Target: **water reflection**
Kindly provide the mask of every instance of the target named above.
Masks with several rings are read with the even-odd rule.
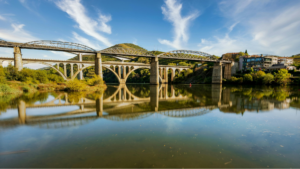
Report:
[[[214,85],[196,85],[192,87],[183,85],[175,86],[166,84],[158,86],[152,85],[130,85],[108,86],[108,90],[103,93],[86,93],[82,92],[70,93],[59,92],[47,93],[38,93],[27,95],[26,94],[19,98],[10,101],[11,104],[3,108],[6,109],[12,109],[17,107],[18,113],[18,118],[12,117],[13,118],[0,119],[0,123],[1,127],[11,127],[19,125],[33,125],[46,126],[51,128],[51,124],[58,126],[72,126],[86,123],[94,120],[98,118],[103,118],[116,121],[133,120],[145,118],[154,113],[158,113],[166,116],[175,117],[188,117],[202,115],[207,113],[216,108],[225,113],[229,113],[244,114],[245,111],[252,112],[269,111],[275,109],[285,109],[290,107],[290,104],[299,107],[298,100],[299,90],[291,87],[263,87],[263,88]],[[31,116],[26,116],[26,109],[39,108],[61,107],[75,106],[79,107],[75,110],[58,114],[50,114],[46,115],[42,114]],[[53,96],[52,100],[46,99],[50,96]],[[95,115],[91,115],[94,111]]]
[[[71,93],[59,92],[26,94],[18,98],[14,98],[10,96],[0,97],[1,106],[0,123],[1,140],[0,149],[0,167],[98,167],[125,167],[129,168],[136,167],[207,167],[254,167],[300,167],[298,158],[300,150],[299,143],[300,134],[299,117],[296,111],[300,104],[298,98],[300,94],[298,87],[278,87],[211,85],[162,85],[158,86],[142,85],[110,85],[104,92],[96,93],[76,92]],[[19,154],[10,154],[8,153],[23,152]]]

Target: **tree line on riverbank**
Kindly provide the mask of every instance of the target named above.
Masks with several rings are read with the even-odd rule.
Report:
[[[19,71],[12,65],[8,65],[7,67],[0,66],[0,95],[11,94],[19,95],[24,92],[34,92],[41,89],[44,90],[63,90],[78,91],[91,90],[96,91],[100,88],[105,88],[103,79],[98,76],[94,75],[93,77],[83,81],[80,81],[76,79],[65,82],[65,81],[54,69],[42,70],[36,70],[25,68]]]
[[[291,83],[295,83],[297,84],[299,83],[299,79],[296,79],[293,81],[290,79],[291,75],[288,70],[284,69],[280,69],[280,70],[267,73],[261,70],[256,72],[252,69],[246,73],[241,73],[231,77],[231,79],[223,79],[223,82],[226,83],[230,83],[249,84],[264,84],[268,85],[273,84],[282,85],[286,85]]]

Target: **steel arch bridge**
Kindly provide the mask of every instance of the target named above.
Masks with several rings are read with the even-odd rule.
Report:
[[[95,52],[97,51],[92,48],[81,44],[70,42],[54,41],[46,40],[43,40],[39,41],[34,41],[21,44],[19,47],[24,48],[36,49],[51,50],[56,50],[65,51],[63,50],[69,51],[80,52],[97,53]]]
[[[143,49],[125,48],[121,47],[112,48],[112,47],[106,49],[100,50],[96,50],[90,47],[78,43],[58,41],[46,40],[33,41],[24,43],[13,42],[9,42],[2,39],[0,39],[0,47],[18,47],[26,49],[50,50],[55,51],[85,53],[90,53],[94,54],[99,53],[112,56],[124,56],[147,57],[151,57],[151,58],[155,57],[169,59],[199,61],[222,62],[226,62],[231,63],[231,61],[219,60],[212,55],[201,51],[185,50],[175,50],[167,52],[162,53],[156,56],[152,51],[148,51]]]

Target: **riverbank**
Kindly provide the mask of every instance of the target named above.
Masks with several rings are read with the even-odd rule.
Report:
[[[7,95],[11,95],[16,96],[21,95],[24,93],[33,93],[39,91],[87,91],[92,92],[103,91],[108,87],[104,84],[95,85],[93,86],[85,85],[84,82],[81,82],[82,87],[78,90],[74,90],[70,89],[70,86],[68,86],[68,82],[57,83],[39,84],[31,84],[33,83],[28,84],[24,82],[16,81],[7,81],[6,83],[2,84],[0,84],[0,96]]]

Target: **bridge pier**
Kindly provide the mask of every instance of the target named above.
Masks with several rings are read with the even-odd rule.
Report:
[[[220,62],[216,62],[213,67],[212,82],[214,84],[222,84],[222,63]]]
[[[103,114],[103,94],[100,98],[96,99],[96,112],[98,117],[101,117]]]
[[[212,89],[211,87],[212,93],[212,104],[217,104],[219,107],[221,104],[222,88],[222,84],[212,84]]]
[[[18,111],[19,123],[21,124],[25,124],[26,120],[26,103],[22,100],[20,100],[18,107]]]
[[[171,71],[172,69],[171,74],[171,80],[170,78],[172,84],[173,80],[174,82],[175,77],[175,73],[176,69],[172,68]]]
[[[103,78],[102,69],[102,64],[101,53],[97,53],[95,56],[95,74],[101,77],[102,78]]]
[[[155,85],[159,85],[159,64],[158,57],[153,57],[151,58],[150,69],[150,84]]]
[[[226,79],[230,79],[231,77],[231,70],[232,64],[231,63],[227,63],[225,64],[224,75],[225,80]]]
[[[67,76],[67,72],[66,63],[63,63],[64,67],[64,74],[66,78]]]
[[[71,69],[71,78],[72,78],[74,74],[73,69],[73,63],[70,63]]]
[[[23,69],[23,65],[22,58],[21,49],[18,47],[14,47],[14,67],[19,71],[21,71]]]
[[[83,73],[81,70],[79,73],[79,80],[83,80]],[[79,61],[82,61],[82,55],[80,52],[78,56],[79,57]],[[82,64],[77,64],[78,65],[78,69],[79,71],[82,67]]]
[[[151,85],[150,88],[150,102],[151,110],[154,111],[158,111],[159,105],[159,85]]]

